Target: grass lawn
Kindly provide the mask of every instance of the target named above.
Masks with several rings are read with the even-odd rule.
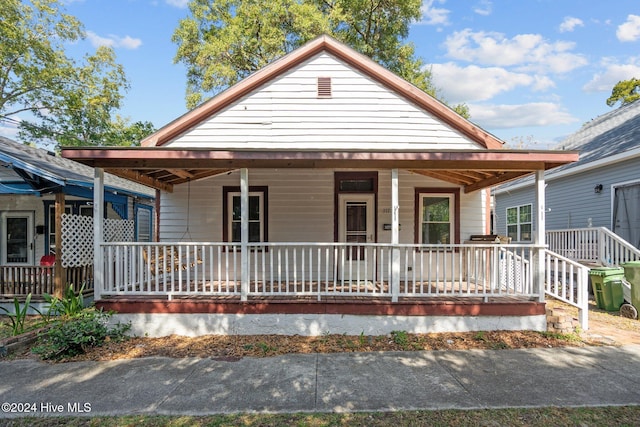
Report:
[[[131,427],[148,427],[171,426],[175,427],[234,426],[306,426],[310,427],[339,426],[476,426],[626,426],[637,426],[640,422],[640,405],[619,407],[553,408],[529,408],[525,409],[410,411],[388,412],[383,413],[365,412],[342,414],[307,413],[287,414],[244,414],[205,416],[161,416],[83,417],[24,418],[8,420],[0,420],[0,425],[48,427],[55,426]]]

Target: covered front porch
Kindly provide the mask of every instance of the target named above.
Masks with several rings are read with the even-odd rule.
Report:
[[[94,232],[95,272],[95,299],[98,305],[137,318],[159,325],[170,322],[178,329],[157,329],[174,333],[185,325],[196,331],[203,325],[226,325],[218,331],[248,333],[248,323],[301,324],[299,319],[284,320],[290,317],[321,316],[333,318],[326,327],[351,332],[363,322],[384,323],[386,329],[436,330],[439,316],[444,316],[447,327],[455,330],[504,329],[546,329],[544,300],[548,285],[568,282],[557,267],[545,268],[551,261],[544,245],[544,169],[572,160],[576,154],[563,152],[530,153],[495,151],[458,151],[450,153],[270,152],[183,150],[156,147],[131,150],[64,150],[64,155],[96,166],[94,199],[101,198],[103,168],[169,192],[176,186],[207,177],[226,196],[222,188],[235,176],[237,181],[238,222],[227,227],[216,226],[230,230],[224,241],[197,241],[191,237],[154,243],[103,242],[99,222]],[[359,171],[378,170],[388,195],[375,196],[376,212],[388,213],[388,221],[377,218],[372,235],[343,240],[337,226],[333,241],[307,241],[299,234],[296,241],[251,241],[252,225],[250,206],[255,184],[264,185],[265,176],[251,184],[249,165],[258,170]],[[418,194],[417,183],[408,181],[410,176],[442,181],[448,189],[458,188],[470,211],[456,214],[456,218],[488,217],[488,195],[482,190],[492,185],[530,173],[536,174],[536,211],[538,228],[531,244],[505,244],[501,242],[469,242],[470,233],[458,223],[446,243],[416,242],[419,228],[405,225],[401,234],[401,209],[408,210],[406,194]],[[366,316],[348,324],[338,319],[346,317]],[[403,222],[414,222],[413,207]],[[569,293],[574,293],[579,285],[571,279]],[[337,186],[327,197],[339,199]],[[298,333],[309,333],[308,328],[297,328]],[[275,188],[268,196],[275,199]],[[340,205],[336,203],[336,222]],[[220,176],[224,183],[214,183]],[[487,227],[476,231],[488,233]],[[101,202],[93,206],[99,211]],[[550,272],[559,276],[552,280]]]

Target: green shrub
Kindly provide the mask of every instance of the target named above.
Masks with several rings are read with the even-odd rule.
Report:
[[[77,294],[74,292],[72,284],[68,284],[63,293],[62,299],[58,299],[57,297],[45,293],[43,297],[48,304],[48,315],[62,315],[70,317],[76,316],[84,310],[84,303],[83,296],[84,284]]]
[[[405,331],[392,331],[391,334],[394,343],[402,347],[402,348],[406,348],[409,343],[409,336],[407,332]]]
[[[119,323],[110,328],[108,322],[111,314],[93,309],[86,309],[71,318],[64,318],[55,322],[52,327],[41,336],[38,344],[32,351],[43,359],[59,360],[85,353],[88,348],[102,345],[108,339],[122,342],[126,337],[126,333],[132,325]]]

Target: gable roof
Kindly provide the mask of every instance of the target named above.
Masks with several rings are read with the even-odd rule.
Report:
[[[92,168],[78,162],[57,156],[53,153],[42,149],[34,148],[0,136],[0,166],[10,167],[24,180],[29,182],[33,191],[44,193],[48,193],[58,188],[68,186],[74,186],[92,189],[94,172]],[[150,188],[110,174],[105,174],[105,187],[109,191],[150,198],[155,198],[155,191]],[[0,189],[0,194],[11,193],[10,189]],[[43,186],[36,185],[39,180]]]
[[[502,148],[503,142],[497,138],[461,116],[444,104],[367,57],[327,35],[323,35],[266,66],[233,86],[180,117],[146,138],[141,142],[141,146],[161,146],[245,96],[323,51],[330,54],[408,100],[464,135],[484,148],[493,149]]]
[[[559,149],[580,150],[580,161],[567,166],[566,168],[573,168],[591,162],[606,158],[612,155],[626,152],[633,149],[640,148],[640,101],[636,101],[630,104],[621,107],[600,116],[584,124],[578,131],[566,138],[554,148]]]
[[[475,191],[524,176],[538,170],[545,170],[576,161],[578,157],[576,152],[545,150],[504,150],[502,141],[459,115],[437,100],[363,55],[327,36],[321,36],[260,70],[191,111],[176,119],[142,141],[142,147],[99,147],[62,149],[63,156],[170,193],[175,185],[224,173],[240,168],[401,168],[463,187],[465,192]],[[172,143],[204,122],[245,97],[258,92],[267,84],[284,75],[290,70],[323,53],[326,53],[390,91],[471,142],[465,149],[436,149],[404,148],[390,144],[378,147],[373,146],[322,149],[314,145],[265,148],[251,145],[235,148],[225,146],[218,148]]]
[[[572,150],[580,152],[579,161],[559,167],[548,173],[546,179],[554,179],[570,173],[576,173],[580,171],[617,163],[617,162],[640,156],[640,101],[636,101],[630,104],[623,106],[597,117],[586,123],[576,132],[563,140],[554,147],[558,150]],[[501,186],[496,192],[519,187],[525,187],[533,184],[530,179],[524,178]]]

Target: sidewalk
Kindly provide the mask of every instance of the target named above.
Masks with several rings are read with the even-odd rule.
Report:
[[[9,408],[24,413],[8,412],[5,404],[0,418],[27,415],[49,415],[53,414],[76,415],[172,414],[199,415],[239,412],[298,412],[373,411],[564,406],[640,405],[640,345],[620,347],[597,347],[540,349],[365,353],[290,355],[268,358],[248,358],[237,360],[147,358],[107,362],[86,362],[48,364],[28,359],[0,363],[0,402],[29,403],[29,408]]]

